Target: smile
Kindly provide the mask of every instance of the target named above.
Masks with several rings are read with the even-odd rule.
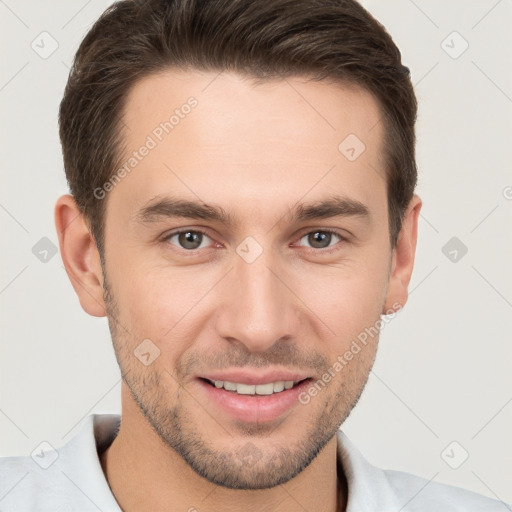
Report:
[[[228,391],[234,392],[241,395],[271,395],[275,393],[279,393],[292,388],[302,381],[278,381],[254,385],[217,380],[213,381],[206,379],[210,384],[214,385],[218,389],[222,388]]]

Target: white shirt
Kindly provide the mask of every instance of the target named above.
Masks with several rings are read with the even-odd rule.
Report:
[[[78,433],[62,447],[54,450],[48,445],[49,451],[43,445],[28,456],[0,457],[0,511],[5,512],[99,512],[121,512],[102,470],[98,453],[106,449],[117,435],[120,423],[120,415],[101,415],[95,414],[87,417],[83,422]],[[508,505],[462,489],[430,481],[402,472],[379,469],[369,464],[340,429],[337,434],[338,444],[338,462],[342,467],[348,483],[348,504],[345,512],[504,512]]]

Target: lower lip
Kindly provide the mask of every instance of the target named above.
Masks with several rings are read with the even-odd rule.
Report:
[[[201,388],[205,391],[210,401],[214,403],[226,413],[236,420],[252,423],[268,422],[274,420],[299,403],[298,397],[309,385],[311,379],[306,379],[291,389],[269,395],[242,395],[221,388],[217,388],[201,379],[197,379]]]

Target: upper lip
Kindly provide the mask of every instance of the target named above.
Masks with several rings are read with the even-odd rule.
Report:
[[[267,383],[283,381],[292,381],[296,382],[312,377],[310,376],[298,371],[272,370],[268,371],[249,371],[245,369],[240,369],[204,374],[198,377],[212,381],[226,381],[236,383],[251,385],[267,384]]]

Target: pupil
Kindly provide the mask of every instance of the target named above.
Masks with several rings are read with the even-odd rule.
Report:
[[[331,239],[331,233],[325,232],[316,232],[309,235],[309,242],[313,248],[324,248],[329,246]]]
[[[195,249],[201,245],[201,234],[194,232],[184,232],[179,234],[179,241],[182,246],[187,249]]]

